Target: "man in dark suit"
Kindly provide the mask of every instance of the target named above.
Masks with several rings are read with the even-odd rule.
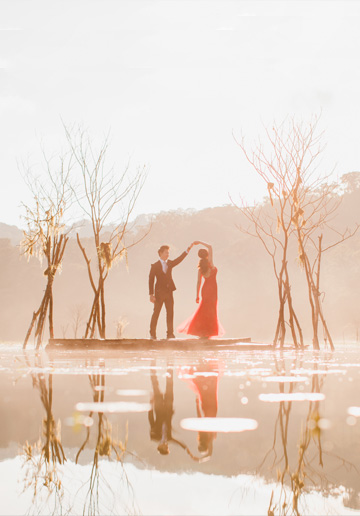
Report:
[[[167,338],[174,338],[173,318],[174,308],[173,292],[176,288],[172,276],[172,269],[177,265],[182,262],[189,252],[193,245],[192,243],[180,256],[173,260],[169,259],[169,245],[163,245],[159,248],[158,253],[160,259],[151,266],[149,277],[149,289],[150,301],[155,304],[150,325],[150,338],[156,339],[156,331],[157,323],[163,304],[165,304],[166,311],[167,331]]]

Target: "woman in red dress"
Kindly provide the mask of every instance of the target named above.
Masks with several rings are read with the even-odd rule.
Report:
[[[218,299],[217,298],[217,280],[216,282],[217,269],[213,263],[213,254],[211,245],[205,243],[200,241],[194,241],[195,245],[201,244],[208,249],[199,249],[198,255],[200,259],[198,266],[198,276],[196,294],[196,303],[199,303],[200,290],[203,278],[204,282],[201,291],[201,301],[199,307],[192,316],[181,324],[177,329],[178,332],[201,337],[202,338],[208,338],[214,336],[222,336],[225,332],[218,319],[217,310]]]

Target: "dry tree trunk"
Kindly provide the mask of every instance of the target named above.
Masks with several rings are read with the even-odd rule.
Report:
[[[301,235],[301,230],[298,226],[297,230],[298,236],[298,241],[300,252],[300,260],[304,267],[305,275],[307,283],[309,304],[311,309],[311,315],[313,331],[313,347],[316,351],[320,349],[318,335],[318,317],[316,311],[316,303],[314,299],[314,287],[310,264],[309,259],[304,247],[302,233]]]
[[[287,266],[286,255],[287,249],[284,243],[283,252],[283,256],[281,269],[277,278],[278,282],[278,289],[279,307],[278,320],[275,335],[273,342],[274,348],[280,341],[280,348],[283,348],[285,340],[286,331],[285,320],[285,306],[286,298],[284,290],[283,274]]]
[[[105,338],[106,328],[106,318],[105,299],[104,286],[104,282],[102,279],[102,283],[100,293],[100,297],[101,317],[101,325],[100,336],[101,338]]]
[[[50,279],[48,277],[48,283],[42,300],[39,309],[33,313],[33,316],[23,344],[23,349],[25,349],[34,327],[36,322],[35,337],[37,341],[36,346],[36,350],[40,347],[42,340],[44,328],[45,319],[47,314],[49,304],[49,300],[52,295],[52,289],[49,283]],[[49,315],[49,327],[50,325],[50,313]]]
[[[298,329],[300,342],[300,347],[303,347],[303,340],[301,328],[293,307],[291,292],[290,282],[287,269],[286,269],[285,273],[286,279],[286,283],[284,283],[284,288],[289,310],[289,322],[292,335],[293,342],[295,347],[298,348],[299,346],[298,340],[296,332],[296,328]]]
[[[42,342],[45,325],[46,316],[48,315],[49,325],[49,332],[50,338],[54,338],[54,330],[53,317],[54,313],[53,306],[53,285],[56,272],[61,264],[65,250],[69,237],[61,235],[59,241],[54,244],[53,251],[53,258],[48,253],[48,267],[44,273],[47,277],[47,283],[44,295],[39,308],[36,312],[33,312],[33,316],[23,344],[23,349],[25,349],[36,323],[35,335],[36,343],[36,350],[40,347]]]
[[[90,333],[90,339],[94,337],[96,326],[98,320],[99,302],[99,284],[96,288],[91,269],[91,259],[88,258],[85,248],[82,246],[78,232],[77,234],[77,242],[79,246],[85,260],[87,267],[89,280],[93,291],[94,295],[93,303],[91,308],[89,318],[86,324],[86,328],[84,338],[88,338]]]
[[[318,237],[319,246],[318,244],[318,260],[316,276],[316,281],[314,295],[315,300],[317,308],[317,317],[320,317],[327,340],[328,339],[331,350],[334,350],[335,348],[322,311],[320,299],[320,271],[322,252],[322,242],[323,234]]]
[[[273,341],[273,345],[275,348],[278,342],[279,342],[281,350],[284,346],[286,333],[285,309],[287,304],[289,315],[289,322],[293,343],[296,349],[299,347],[298,338],[296,331],[299,333],[300,346],[303,347],[303,340],[302,331],[297,317],[294,310],[291,293],[290,278],[289,278],[287,257],[288,239],[286,238],[284,243],[282,268],[277,279],[278,283],[279,311],[278,320],[274,338]]]
[[[97,328],[98,329],[100,338],[106,338],[106,318],[105,295],[104,285],[108,272],[105,272],[105,267],[102,265],[100,256],[98,256],[98,271],[99,277],[97,286],[96,287],[91,269],[91,259],[88,258],[85,249],[82,245],[78,233],[77,235],[77,241],[86,262],[90,283],[94,293],[94,297],[88,321],[86,325],[85,335],[84,338],[92,337],[93,339]]]
[[[274,347],[280,342],[280,348],[284,348],[283,347],[285,340],[286,329],[285,324],[285,319],[284,312],[285,302],[282,285],[279,280],[278,290],[279,300],[279,309],[278,320],[273,343]]]
[[[323,235],[318,236],[318,242],[317,255],[315,261],[317,261],[317,269],[315,273],[315,280],[314,277],[314,273],[311,267],[309,259],[302,242],[302,237],[298,229],[298,239],[301,250],[302,260],[303,261],[308,288],[309,303],[311,308],[313,333],[313,347],[316,351],[320,349],[318,329],[319,325],[319,318],[322,323],[325,335],[325,340],[328,340],[331,350],[335,349],[329,330],[322,311],[320,297],[320,275],[322,251],[322,241]]]

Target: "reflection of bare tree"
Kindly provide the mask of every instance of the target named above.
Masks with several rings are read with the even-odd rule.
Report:
[[[106,415],[102,412],[97,412],[98,419],[96,428],[97,432],[92,465],[87,492],[85,499],[83,513],[94,514],[101,514],[100,499],[100,494],[107,490],[109,500],[112,496],[114,502],[118,492],[114,492],[104,475],[102,475],[99,462],[102,457],[115,460],[116,462],[120,462],[122,466],[125,455],[134,455],[127,450],[128,434],[128,426],[126,423],[126,433],[124,442],[118,440],[113,437],[113,433],[112,426]],[[104,402],[105,398],[105,374],[101,372],[97,374],[89,374],[90,385],[93,393],[93,401],[96,403]],[[121,467],[121,482],[124,482],[127,489],[130,492],[132,501],[130,506],[126,507],[126,511],[133,514],[136,510],[133,490],[124,467]],[[81,454],[84,450],[89,441],[92,426],[86,424],[86,437],[76,456],[76,463],[78,463]],[[88,418],[89,423],[93,421],[94,417],[94,412],[90,411]],[[100,364],[104,367],[104,361]]]
[[[307,461],[306,456],[312,439],[316,434],[320,453],[319,455],[320,459],[319,463],[322,468],[322,462],[320,432],[320,427],[314,427],[312,433],[310,430],[309,421],[311,417],[315,418],[315,411],[314,402],[309,401],[309,408],[306,420],[302,428],[300,440],[298,446],[298,461],[296,467],[292,468],[289,461],[288,446],[288,436],[290,417],[292,402],[280,401],[278,416],[275,425],[274,438],[272,450],[274,454],[274,458],[271,469],[277,466],[277,478],[280,484],[280,490],[275,501],[275,491],[272,492],[268,511],[268,515],[281,514],[287,514],[291,512],[297,515],[299,514],[298,506],[300,496],[305,486],[306,479],[315,485],[313,478],[316,476],[321,479],[320,473],[311,467],[313,476],[312,478],[306,468],[313,461]],[[278,427],[279,431],[282,454],[278,459],[276,450],[277,434]],[[312,392],[320,392],[320,387],[316,391],[314,382],[319,384],[319,378],[314,376],[313,379]],[[279,389],[281,393],[285,392],[284,383],[279,383]],[[290,383],[289,394],[294,391],[295,383]],[[286,483],[287,479],[291,489],[291,494],[289,494],[286,488]],[[319,414],[319,402],[315,402],[317,411],[317,414]],[[317,421],[319,421],[319,415]]]
[[[277,479],[279,483],[279,489],[277,493],[273,489],[268,510],[268,516],[291,514],[300,515],[299,502],[302,494],[312,487],[317,488],[321,487],[323,491],[329,486],[329,482],[323,470],[323,458],[324,454],[321,441],[322,431],[320,401],[310,401],[306,417],[301,427],[300,436],[297,446],[298,450],[297,460],[294,466],[290,463],[288,448],[289,427],[292,402],[281,401],[275,425],[272,448],[267,453],[259,469],[261,469],[272,452],[273,458],[270,469],[277,468]],[[320,393],[323,386],[325,375],[317,374],[317,364],[314,364],[314,373],[311,380],[311,393]],[[290,382],[288,393],[293,393],[297,382]],[[279,389],[281,393],[285,393],[284,383],[279,383]],[[353,467],[350,463],[338,457],[343,465],[347,464]],[[278,440],[280,444],[281,454],[277,453],[277,444]],[[290,487],[290,491],[286,486]]]
[[[34,373],[32,376],[33,387],[39,390],[40,398],[45,410],[45,416],[42,422],[42,432],[39,441],[31,446],[27,440],[23,448],[23,455],[25,459],[24,466],[26,468],[25,483],[24,489],[33,488],[33,503],[44,486],[48,490],[48,495],[55,494],[55,503],[54,512],[56,511],[57,505],[61,503],[64,493],[59,470],[58,465],[62,465],[66,460],[64,450],[61,442],[60,421],[56,422],[54,418],[52,410],[53,394],[53,379],[52,374],[49,374],[47,379],[45,373]],[[42,367],[41,360],[37,356],[36,363],[36,367]]]

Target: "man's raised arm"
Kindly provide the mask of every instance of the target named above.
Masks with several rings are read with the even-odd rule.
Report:
[[[194,244],[192,243],[187,249],[187,250],[183,252],[180,256],[173,260],[171,260],[172,267],[174,267],[182,262],[188,254],[191,249],[192,248]]]

